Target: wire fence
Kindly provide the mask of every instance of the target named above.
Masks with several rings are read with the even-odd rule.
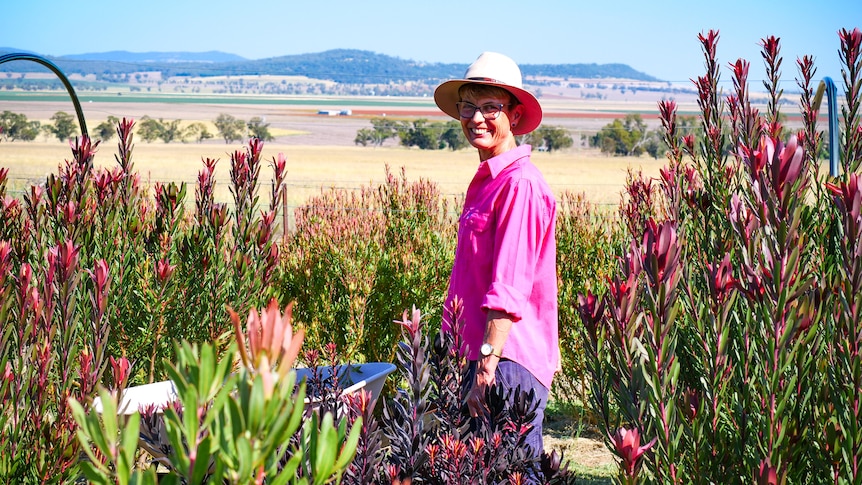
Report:
[[[311,202],[314,197],[328,191],[341,191],[358,193],[364,189],[378,186],[366,180],[305,179],[301,181],[285,181],[285,196],[279,205],[283,219],[282,226],[287,228],[288,232],[295,230],[294,212],[300,208],[318,209],[323,208],[339,211],[380,211],[379,209],[350,207],[314,206]],[[615,183],[574,183],[564,184],[557,183],[551,185],[559,202],[564,193],[584,193],[586,199],[601,210],[611,210],[617,207],[623,186]],[[463,181],[434,181],[442,198],[457,203],[449,205],[448,215],[457,216],[460,211],[460,202],[464,196],[466,186]],[[45,178],[29,177],[9,175],[7,179],[7,194],[20,199],[29,191],[31,186],[44,184]],[[194,189],[198,180],[184,180],[180,179],[164,180],[147,179],[143,184],[149,188],[161,184],[165,185],[171,183],[188,185],[188,193],[185,202],[188,209],[194,208]],[[235,204],[227,184],[222,184],[221,190],[216,192],[215,203],[226,204],[229,209],[233,209]],[[262,209],[269,205],[269,184],[261,183],[259,207]],[[401,209],[405,214],[416,212],[410,209]],[[387,208],[388,213],[398,212]]]

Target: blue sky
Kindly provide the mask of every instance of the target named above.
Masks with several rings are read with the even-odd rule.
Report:
[[[5,2],[0,20],[0,45],[50,55],[59,55],[124,50],[135,52],[160,51],[222,51],[253,59],[317,52],[337,48],[355,48],[417,61],[470,63],[484,50],[503,52],[522,64],[559,63],[620,63],[667,81],[685,81],[703,74],[703,59],[697,35],[709,29],[719,29],[718,59],[723,67],[741,57],[752,62],[750,80],[763,79],[759,41],[770,34],[780,37],[783,57],[783,79],[791,81],[796,74],[795,59],[803,54],[815,55],[818,77],[830,76],[839,83],[840,77],[838,29],[862,27],[862,0],[729,0],[715,1],[625,0],[613,1],[537,0],[472,2],[468,0],[265,0],[175,0],[62,2],[57,0],[13,0]],[[731,79],[726,68],[721,79]]]

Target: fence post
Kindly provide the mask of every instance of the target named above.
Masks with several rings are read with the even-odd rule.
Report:
[[[827,96],[828,122],[829,164],[830,170],[830,176],[837,177],[839,173],[839,158],[840,154],[839,145],[838,115],[837,94],[836,86],[830,77],[825,77],[820,83],[815,94],[813,106],[815,111],[819,113],[820,104],[825,90]]]
[[[287,241],[288,228],[288,224],[289,220],[287,210],[288,210],[287,195],[287,191],[285,186],[285,190],[282,191],[282,215],[283,219],[282,228],[282,242],[285,246]]]

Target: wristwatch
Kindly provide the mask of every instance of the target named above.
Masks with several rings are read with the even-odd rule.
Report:
[[[480,352],[483,357],[487,357],[492,355],[501,358],[501,354],[495,351],[494,347],[489,343],[483,343],[480,348]]]

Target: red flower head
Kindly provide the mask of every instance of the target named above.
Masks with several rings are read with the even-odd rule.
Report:
[[[169,260],[166,257],[157,261],[156,266],[156,274],[157,278],[160,283],[165,283],[172,275],[177,265],[171,265]]]
[[[844,217],[846,226],[847,236],[852,238],[857,239],[862,228],[862,193],[859,174],[855,173],[851,173],[848,177],[847,182],[842,182],[837,185],[832,183],[827,183],[826,187],[833,195],[833,199]]]
[[[778,164],[777,169],[773,168],[773,173],[777,175],[775,183],[777,192],[780,198],[785,193],[786,189],[791,188],[799,179],[802,173],[803,165],[803,149],[798,143],[797,137],[793,134],[786,145],[779,144]]]
[[[698,34],[698,40],[702,43],[703,49],[706,53],[708,57],[712,59],[715,58],[716,49],[717,43],[719,36],[719,31],[710,30],[705,34],[702,33]]]
[[[730,68],[731,68],[733,72],[734,82],[738,87],[743,87],[747,85],[747,79],[750,65],[749,62],[743,59],[739,59],[734,63],[730,64]]]
[[[635,476],[640,465],[641,457],[644,453],[654,445],[657,439],[655,438],[644,446],[640,446],[640,436],[637,428],[630,429],[624,428],[619,428],[617,432],[610,437],[617,455],[622,459],[622,463],[625,473],[630,477]]]
[[[60,277],[61,281],[66,281],[68,277],[72,274],[73,269],[77,267],[78,261],[78,255],[80,248],[74,244],[71,240],[68,240],[50,249],[48,255],[48,261],[53,270],[57,272]]]
[[[689,155],[693,155],[695,151],[695,137],[692,133],[687,135],[683,136],[683,142]]]
[[[279,309],[277,301],[273,298],[267,307],[258,314],[254,309],[250,310],[246,326],[246,333],[242,330],[239,317],[232,309],[228,308],[238,345],[242,364],[249,370],[258,373],[263,377],[266,394],[271,395],[274,386],[273,377],[273,367],[277,370],[279,376],[283,378],[290,370],[299,352],[304,336],[302,328],[294,334],[292,326],[292,310],[289,304],[283,315]]]
[[[4,240],[0,240],[0,278],[5,278],[5,276],[9,270],[10,262],[11,262],[12,248],[11,244],[7,241]]]
[[[860,55],[860,48],[862,48],[862,32],[857,26],[853,31],[849,31],[846,29],[842,29],[838,32],[841,43],[841,50],[842,56],[848,65],[854,65],[858,56]]]
[[[272,163],[274,170],[274,178],[281,181],[286,173],[286,157],[283,153],[279,152],[276,157],[273,157]]]
[[[669,133],[674,133],[676,129],[677,105],[675,101],[671,100],[662,100],[659,102],[660,118],[665,128]]]
[[[650,218],[643,239],[643,268],[648,277],[656,284],[669,280],[675,275],[679,260],[679,254],[680,250],[674,225],[671,221],[658,224]]]
[[[130,363],[125,356],[115,360],[113,356],[109,356],[109,361],[112,368],[114,388],[115,390],[125,388],[130,374]]]
[[[769,59],[775,59],[778,57],[780,49],[780,38],[773,36],[769,36],[766,38],[761,40],[761,45],[763,49],[763,57]]]
[[[578,311],[582,321],[590,335],[593,342],[597,341],[597,329],[598,325],[601,321],[604,314],[605,303],[594,294],[588,290],[586,295],[582,294],[578,294]]]
[[[778,485],[777,469],[771,465],[768,458],[761,461],[759,469],[757,473],[756,480],[757,485]]]
[[[711,296],[720,303],[725,301],[730,291],[736,286],[737,282],[732,273],[733,269],[730,262],[730,255],[726,253],[723,259],[719,264],[707,264],[707,268],[709,273],[709,287]]]

